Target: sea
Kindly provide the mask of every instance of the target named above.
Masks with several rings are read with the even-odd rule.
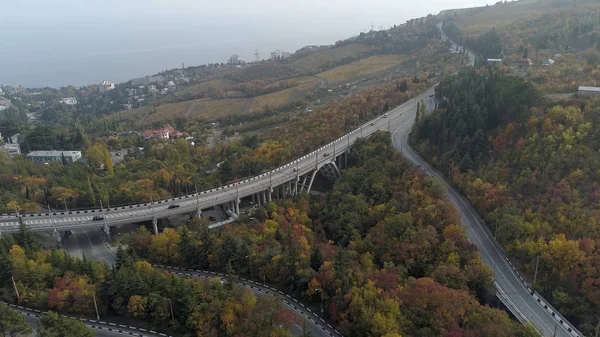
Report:
[[[261,0],[254,1],[230,0],[226,2],[176,0],[172,1],[110,0],[97,1],[79,0],[61,0],[53,3],[40,0],[20,0],[16,2],[0,0],[0,67],[0,85],[39,87],[81,86],[106,81],[117,83],[179,67],[225,62],[232,54],[238,54],[243,60],[254,61],[258,50],[259,59],[268,59],[274,50],[291,52],[308,45],[327,45],[372,29],[385,29],[414,18],[437,12],[449,6],[446,0],[431,0],[427,2],[415,2],[403,0],[329,0]],[[453,5],[472,5],[486,2],[486,0],[454,0]]]

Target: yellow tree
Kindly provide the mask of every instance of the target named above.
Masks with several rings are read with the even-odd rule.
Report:
[[[136,295],[129,297],[128,308],[129,311],[132,316],[140,318],[144,318],[147,314],[148,308],[148,298],[137,295]]]
[[[18,212],[22,210],[21,206],[20,205],[17,201],[13,200],[7,204],[7,208],[11,210],[11,211]]]
[[[161,233],[153,237],[150,249],[151,253],[159,262],[167,264],[175,264],[179,262],[181,258],[178,247],[180,240],[180,235],[174,229],[168,228]]]

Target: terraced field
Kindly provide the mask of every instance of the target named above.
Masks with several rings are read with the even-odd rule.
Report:
[[[407,57],[400,55],[376,55],[345,65],[340,66],[318,74],[317,76],[324,78],[332,84],[343,84],[359,78],[366,77],[381,73],[401,64]]]
[[[305,94],[315,89],[319,86],[319,81],[315,78],[306,77],[299,80],[298,85],[290,88],[265,95],[254,97],[251,104],[250,113],[263,111],[268,108],[273,109],[278,109],[287,105],[298,99],[302,99]]]
[[[210,121],[222,117],[230,115],[243,113],[245,107],[249,99],[210,100],[206,99],[204,100],[195,100],[163,105],[156,108],[156,112],[150,107],[143,107],[138,109],[122,111],[107,118],[115,118],[119,121],[129,121],[139,126],[143,126],[166,120],[171,120],[177,118],[181,118]]]
[[[375,48],[372,46],[361,44],[350,44],[340,47],[335,47],[317,51],[290,63],[289,67],[302,74],[312,74],[320,72],[331,67],[347,58],[356,58],[366,54]]]
[[[236,83],[230,80],[223,78],[216,78],[211,80],[197,84],[175,92],[175,97],[198,97],[211,92],[223,91],[225,92],[229,90],[234,87]]]

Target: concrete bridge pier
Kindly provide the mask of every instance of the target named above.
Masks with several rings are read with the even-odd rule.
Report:
[[[155,236],[156,235],[160,234],[159,233],[158,228],[158,220],[155,216],[152,220],[153,228]]]
[[[58,247],[62,247],[62,237],[59,232],[55,229],[54,229],[52,233],[52,236],[56,239]]]
[[[103,228],[102,229],[105,234],[106,234],[108,241],[110,241],[110,230],[109,226],[108,226],[105,221]]]

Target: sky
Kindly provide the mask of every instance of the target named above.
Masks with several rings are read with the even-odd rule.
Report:
[[[477,0],[455,0],[451,2],[443,0],[416,1],[398,0],[293,0],[218,1],[188,0],[0,0],[1,15],[0,30],[0,84],[10,85],[41,86],[86,85],[103,81],[119,82],[180,66],[182,62],[189,66],[213,62],[225,62],[230,54],[237,54],[246,60],[253,60],[255,48],[265,59],[273,50],[280,49],[292,52],[308,44],[328,44],[367,31],[371,26],[387,28],[413,18],[437,13],[443,9],[482,6],[495,1]]]

